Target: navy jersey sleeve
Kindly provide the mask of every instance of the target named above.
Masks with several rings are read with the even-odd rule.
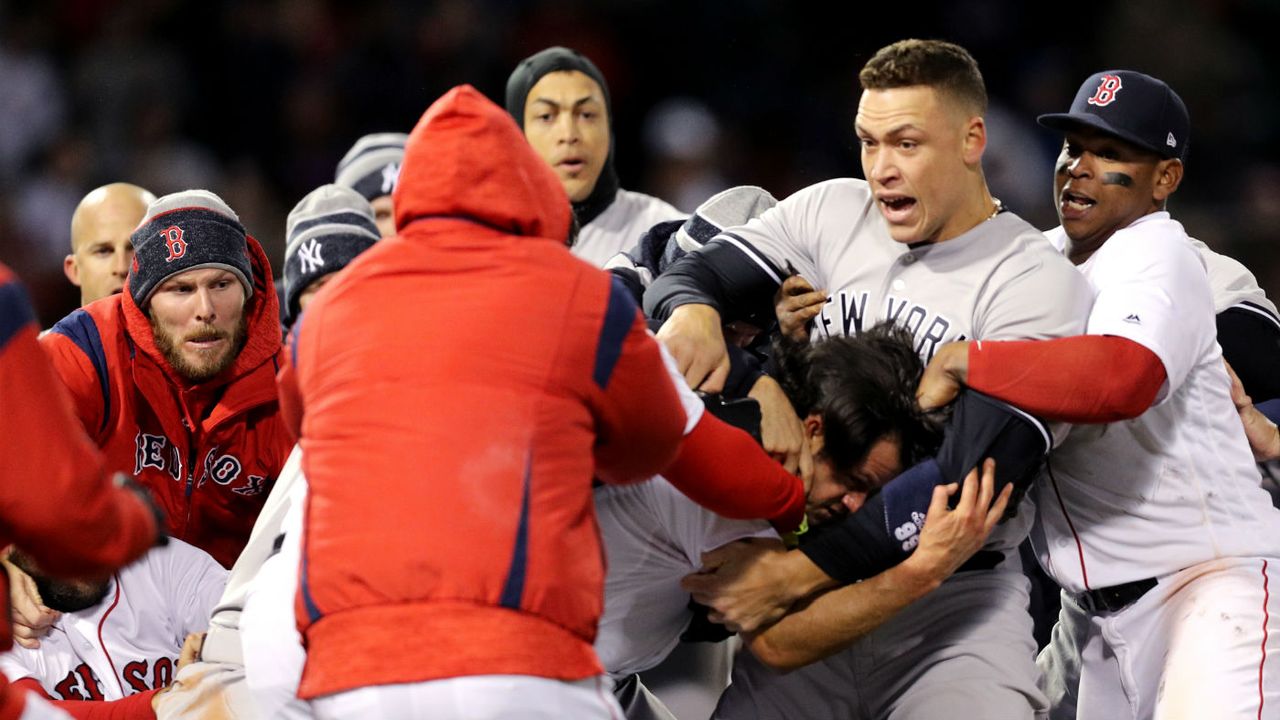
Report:
[[[1246,391],[1256,403],[1280,397],[1280,321],[1264,308],[1246,302],[1227,308],[1216,316],[1218,338],[1224,357],[1239,377]]]
[[[760,314],[765,306],[772,315],[772,298],[779,286],[780,272],[766,270],[768,261],[761,255],[753,257],[723,236],[717,236],[704,247],[681,258],[665,270],[644,293],[644,309],[647,316],[661,320],[667,319],[675,308],[687,304],[707,304],[720,311],[722,321],[747,320]]]
[[[938,453],[891,480],[877,495],[867,501],[860,510],[801,543],[801,551],[832,578],[846,584],[871,577],[905,560],[917,545],[935,485],[959,482],[986,458],[995,458],[997,493],[1009,482],[1016,486],[1009,508],[1014,508],[1037,475],[1052,441],[1047,427],[1036,418],[988,396],[969,390],[960,396]]]

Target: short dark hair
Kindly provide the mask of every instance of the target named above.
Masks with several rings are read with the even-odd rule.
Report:
[[[838,468],[847,469],[863,463],[875,441],[887,436],[896,436],[901,444],[903,466],[911,466],[935,453],[942,439],[943,417],[919,410],[914,393],[925,366],[915,350],[912,334],[900,327],[886,321],[857,336],[838,336],[810,343],[798,343],[780,336],[774,346],[774,358],[779,370],[778,380],[801,418],[815,413],[823,419],[823,452]]]
[[[985,115],[988,100],[984,81],[976,61],[968,51],[956,44],[938,40],[909,39],[896,42],[881,49],[863,66],[858,79],[865,90],[877,90],[916,86],[931,86],[947,94],[977,115]]]

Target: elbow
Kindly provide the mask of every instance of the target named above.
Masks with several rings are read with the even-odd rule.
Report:
[[[817,659],[805,657],[801,649],[789,647],[779,642],[767,632],[745,639],[749,651],[763,664],[770,669],[780,674],[785,674],[804,666]]]

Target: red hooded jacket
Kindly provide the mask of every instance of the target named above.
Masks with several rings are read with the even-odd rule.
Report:
[[[40,339],[73,399],[75,410],[86,431],[105,453],[109,470],[129,473],[150,490],[165,513],[170,534],[206,551],[229,568],[245,545],[254,522],[293,444],[279,414],[275,377],[282,354],[281,332],[270,266],[258,242],[250,236],[247,241],[253,272],[254,292],[244,309],[249,315],[246,343],[231,368],[205,383],[193,384],[177,374],[158,349],[148,317],[135,303],[126,284],[124,292],[94,302],[62,319]]]
[[[364,686],[472,675],[517,674],[577,680],[603,672],[592,647],[602,603],[604,567],[592,499],[592,475],[611,482],[639,480],[661,471],[678,451],[686,415],[635,303],[608,275],[571,256],[565,244],[571,219],[568,199],[549,167],[534,153],[508,114],[468,85],[452,90],[430,107],[410,136],[394,200],[400,233],[365,252],[315,297],[295,327],[281,389],[287,417],[300,421],[303,462],[309,487],[296,613],[309,651],[299,693],[304,699]]]
[[[0,535],[0,549],[16,542],[49,574],[68,577],[103,576],[142,555],[154,542],[157,530],[150,511],[134,493],[110,485],[102,457],[74,421],[69,401],[36,340],[37,326],[26,293],[8,269],[0,264],[0,409]],[[20,717],[24,704],[22,693],[9,690],[0,675],[0,720]],[[7,615],[0,625],[0,651],[8,650],[13,643]],[[0,597],[8,598],[8,574],[0,572]]]

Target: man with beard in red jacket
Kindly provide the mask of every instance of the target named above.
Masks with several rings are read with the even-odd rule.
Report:
[[[108,471],[123,471],[147,489],[166,515],[168,533],[208,552],[228,568],[241,550],[267,494],[293,443],[279,416],[274,378],[282,349],[278,309],[269,263],[258,242],[246,233],[235,213],[212,192],[193,190],[165,196],[151,203],[131,239],[136,252],[124,292],[93,302],[62,319],[40,341],[70,394],[76,417],[104,454]],[[58,616],[40,604],[29,578],[10,567],[16,639],[30,648]]]

